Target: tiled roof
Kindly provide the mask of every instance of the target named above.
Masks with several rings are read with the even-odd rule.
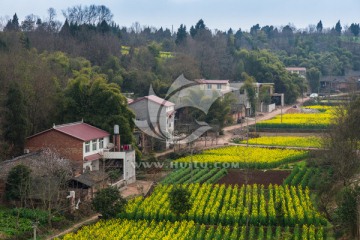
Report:
[[[196,79],[195,81],[201,84],[228,84],[229,82],[229,80],[212,80],[200,79]]]
[[[102,171],[88,171],[90,172],[86,172],[74,178],[72,178],[72,180],[77,181],[90,187],[91,187],[102,181],[106,180],[108,178],[108,174]]]
[[[174,106],[175,104],[162,98],[158,97],[154,95],[148,95],[150,96],[145,96],[137,99],[133,101],[130,103],[128,104],[130,105],[143,100],[146,99],[156,103],[160,105],[166,106],[167,107]]]
[[[93,139],[102,138],[110,135],[109,133],[105,131],[90,125],[82,122],[77,122],[79,123],[74,123],[55,126],[53,128],[58,131],[74,137],[84,141],[88,141]]]
[[[76,123],[72,123],[60,125],[54,125],[53,128],[47,130],[31,136],[27,138],[31,138],[49,131],[54,130],[65,134],[83,141],[89,141],[95,139],[102,138],[110,135],[109,133],[105,131],[90,125],[83,122],[74,122]]]

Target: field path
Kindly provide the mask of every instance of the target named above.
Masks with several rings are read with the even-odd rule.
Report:
[[[57,238],[66,234],[72,232],[76,230],[84,225],[91,223],[92,223],[98,220],[99,213],[86,219],[81,222],[80,222],[65,230],[64,230],[61,232],[51,236],[47,237],[46,240],[51,240]]]

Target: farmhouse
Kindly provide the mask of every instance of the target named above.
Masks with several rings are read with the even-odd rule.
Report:
[[[171,136],[174,130],[174,126],[175,104],[171,102],[161,98],[154,95],[149,95],[134,100],[129,103],[129,108],[134,111],[138,127],[142,126],[140,130],[142,131],[139,144],[144,148],[148,148],[149,138],[145,133],[147,133],[152,136],[156,136],[163,139],[164,147],[168,148],[172,142]]]
[[[302,77],[305,78],[306,78],[306,68],[302,67],[287,67],[285,68],[288,72],[297,74]]]
[[[222,94],[225,94],[231,91],[229,80],[211,80],[201,79],[197,79],[194,81],[198,83],[201,90],[212,91],[216,91]]]
[[[118,126],[115,127],[115,133],[113,139],[113,143],[110,143],[110,133],[90,125],[82,121],[60,125],[54,125],[52,128],[28,137],[25,146],[25,153],[35,152],[45,148],[53,149],[63,157],[69,159],[74,167],[75,177],[86,172],[97,171],[107,172],[113,170],[121,171],[122,175],[122,180],[128,182],[135,182],[135,152],[130,145],[120,145],[120,136],[118,130]]]

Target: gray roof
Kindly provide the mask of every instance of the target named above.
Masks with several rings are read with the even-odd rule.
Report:
[[[28,154],[27,154],[14,158],[13,159],[4,161],[0,163],[0,179],[7,179],[8,174],[11,169],[16,166],[21,164],[27,166],[33,171],[32,164],[40,155],[40,152],[33,152]]]
[[[83,173],[83,174],[73,178],[71,180],[77,181],[81,183],[90,187],[91,187],[107,179],[108,178],[108,174],[106,172],[100,171],[90,171]]]

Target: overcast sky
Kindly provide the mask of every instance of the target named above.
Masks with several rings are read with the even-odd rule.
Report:
[[[47,16],[47,9],[53,7],[57,12],[57,19],[63,22],[64,19],[61,11],[71,6],[78,5],[105,5],[110,9],[114,16],[114,21],[121,26],[130,27],[134,22],[138,22],[143,26],[152,26],[156,27],[173,28],[175,32],[180,24],[185,24],[188,30],[192,24],[194,26],[199,19],[203,19],[207,27],[211,29],[228,30],[230,27],[236,30],[240,28],[248,31],[250,27],[258,23],[262,26],[267,25],[273,25],[279,27],[286,25],[290,23],[294,25],[298,28],[305,28],[310,24],[316,24],[321,19],[325,28],[333,27],[339,19],[343,26],[360,22],[360,0],[255,0],[94,0],[90,1],[84,0],[74,0],[70,1],[62,0],[1,0],[0,16],[4,19],[6,16],[11,18],[16,11],[21,23],[26,15],[32,14],[36,15],[45,20]]]

